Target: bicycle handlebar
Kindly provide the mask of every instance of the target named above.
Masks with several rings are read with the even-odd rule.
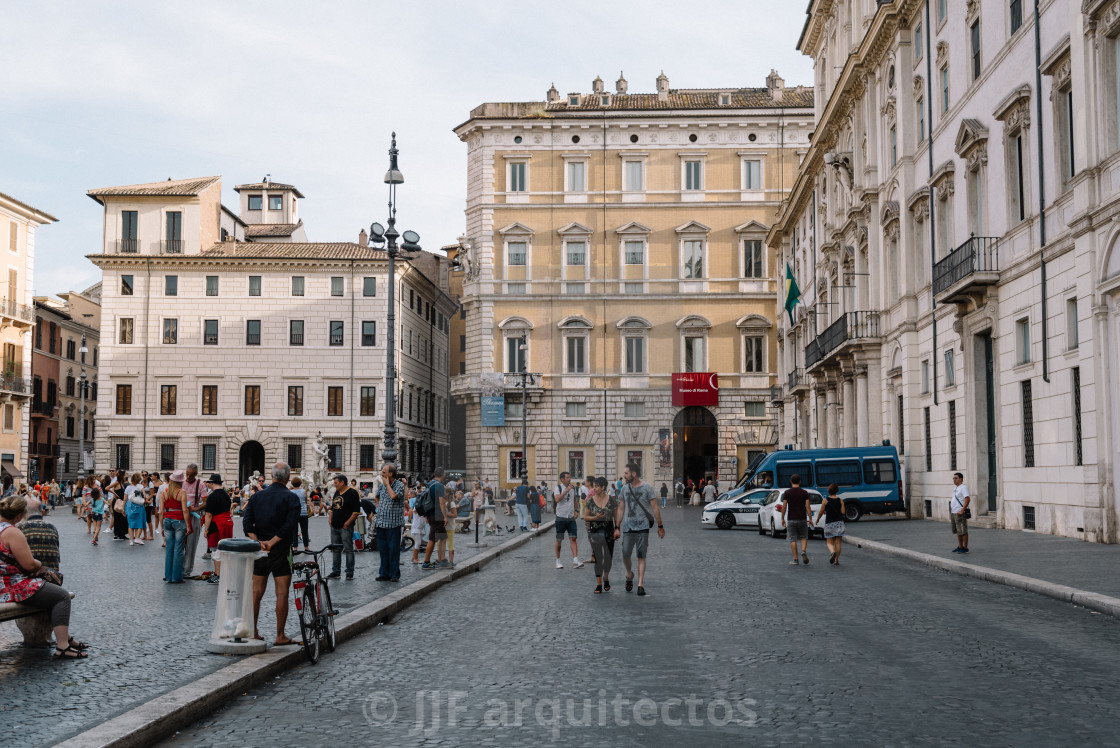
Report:
[[[340,544],[329,544],[318,551],[304,550],[293,550],[291,555],[308,555],[317,556],[329,550],[331,551],[342,550],[344,545]]]

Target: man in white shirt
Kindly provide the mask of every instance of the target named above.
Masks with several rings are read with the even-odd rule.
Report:
[[[963,483],[963,475],[958,472],[953,475],[954,488],[950,502],[950,515],[952,532],[957,536],[958,547],[951,552],[958,553],[968,553],[968,531],[965,513],[970,503],[970,496],[968,487]]]
[[[561,474],[554,494],[556,503],[555,508],[555,547],[556,569],[564,568],[560,559],[563,536],[567,533],[571,548],[573,568],[581,568],[584,564],[578,557],[578,531],[576,517],[578,511],[577,490],[571,483],[570,473],[566,471]]]

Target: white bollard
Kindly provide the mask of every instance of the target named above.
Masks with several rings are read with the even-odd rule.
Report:
[[[230,538],[219,541],[217,550],[222,566],[219,582],[215,621],[211,637],[207,645],[207,651],[222,654],[255,654],[267,651],[267,644],[262,640],[253,639],[253,602],[252,598],[253,564],[260,550],[260,542],[246,538]]]

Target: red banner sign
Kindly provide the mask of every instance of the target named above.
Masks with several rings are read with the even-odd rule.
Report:
[[[718,373],[693,372],[691,373],[673,373],[673,406],[715,406],[719,404]]]

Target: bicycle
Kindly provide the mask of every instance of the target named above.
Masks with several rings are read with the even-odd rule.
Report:
[[[364,539],[364,551],[374,552],[378,551],[377,544],[376,528],[372,522],[367,522],[367,527]],[[407,527],[401,527],[402,537],[400,547],[401,553],[412,550],[415,544],[414,538],[406,532]]]
[[[320,557],[327,551],[343,550],[342,544],[325,545],[320,551],[293,550],[293,555],[311,555],[313,560],[292,563],[293,573],[299,575],[293,583],[295,592],[295,604],[300,624],[303,649],[310,662],[316,664],[320,655],[320,641],[324,644],[328,652],[334,651],[336,644],[335,627],[333,617],[339,613],[332,606],[327,580],[321,574]]]

